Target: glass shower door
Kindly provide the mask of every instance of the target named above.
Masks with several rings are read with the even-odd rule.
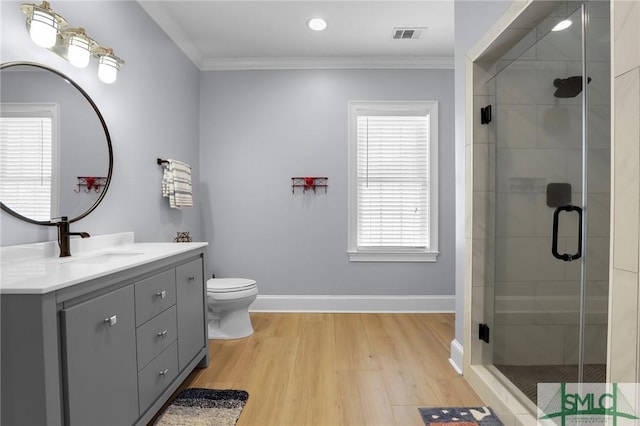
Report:
[[[569,21],[571,25],[563,30],[533,33],[535,44],[515,59],[505,59],[503,69],[494,77],[496,105],[495,186],[495,226],[494,305],[492,331],[492,363],[502,374],[535,403],[537,383],[603,382],[605,378],[606,350],[606,304],[602,305],[608,287],[609,175],[608,99],[609,75],[602,41],[608,17],[590,17],[590,5],[563,17],[555,17],[547,22]],[[598,143],[592,143],[591,134],[598,134]],[[597,36],[588,32],[595,28]]]

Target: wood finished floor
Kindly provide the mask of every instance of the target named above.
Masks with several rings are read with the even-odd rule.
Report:
[[[182,387],[196,387],[247,390],[249,399],[236,426],[261,425],[293,426],[374,425],[423,425],[416,408],[432,406],[477,406],[483,403],[461,376],[456,373],[448,361],[454,330],[454,314],[329,314],[251,313],[255,333],[251,337],[237,340],[209,340],[211,361],[208,368],[195,371]]]

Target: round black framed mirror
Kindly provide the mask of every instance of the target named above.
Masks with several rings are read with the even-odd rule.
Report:
[[[69,222],[79,221],[93,211],[103,199],[111,182],[113,167],[113,151],[110,135],[105,121],[97,106],[84,89],[66,75],[46,65],[30,62],[8,62],[0,65],[0,206],[2,210],[21,220],[40,225],[53,226],[52,218],[66,216]]]

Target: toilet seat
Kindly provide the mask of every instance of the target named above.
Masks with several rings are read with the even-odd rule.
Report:
[[[240,278],[217,278],[213,279],[209,279],[207,282],[207,293],[227,293],[238,292],[242,291],[249,290],[256,288],[256,282],[255,280]]]
[[[207,281],[207,305],[208,339],[237,339],[249,336],[254,332],[249,312],[249,306],[256,300],[258,293],[258,288],[255,280],[239,278],[224,278],[220,279],[212,278]]]

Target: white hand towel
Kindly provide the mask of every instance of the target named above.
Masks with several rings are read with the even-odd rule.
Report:
[[[193,207],[192,192],[191,167],[187,163],[177,160],[169,159],[163,174],[162,183],[162,196],[169,198],[169,203],[171,208]]]

